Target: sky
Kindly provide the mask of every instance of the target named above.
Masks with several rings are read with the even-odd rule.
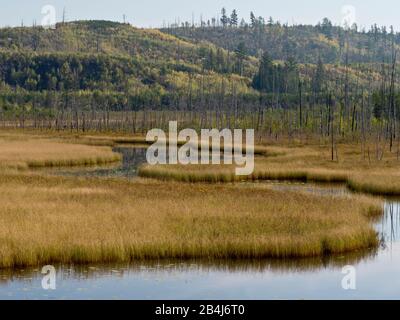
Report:
[[[200,0],[193,1],[185,0],[53,0],[0,0],[0,26],[18,26],[23,21],[24,25],[31,25],[35,20],[38,25],[51,14],[47,7],[42,14],[43,6],[50,5],[56,8],[54,12],[57,22],[62,19],[64,7],[67,21],[82,19],[98,19],[118,21],[123,21],[123,16],[126,15],[126,21],[138,27],[161,27],[165,24],[177,21],[200,21],[201,16],[205,20],[217,17],[223,6],[229,12],[233,9],[237,9],[240,18],[248,19],[250,11],[254,11],[255,15],[267,18],[271,16],[282,23],[297,24],[316,24],[326,16],[336,24],[342,24],[344,18],[348,21],[355,22],[360,26],[369,28],[371,24],[375,23],[388,26],[393,25],[397,31],[400,31],[400,21],[398,17],[400,10],[400,1],[396,0],[331,0],[327,1],[319,0]]]

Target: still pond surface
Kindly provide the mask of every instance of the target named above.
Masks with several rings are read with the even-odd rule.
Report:
[[[137,263],[122,265],[56,266],[56,290],[44,290],[41,284],[43,277],[40,269],[0,270],[0,299],[400,299],[400,201],[388,199],[385,205],[385,215],[374,225],[382,240],[380,248],[372,251],[325,258],[283,261],[279,260],[255,261],[172,261]],[[56,174],[86,176],[115,176],[133,178],[137,175],[137,166],[145,162],[145,149],[120,147],[114,150],[123,154],[123,164],[117,167],[67,170],[59,169],[52,172]],[[280,190],[300,190],[319,194],[323,196],[335,195],[340,196],[345,195],[349,192],[342,186],[325,186],[309,184],[262,182],[275,189]],[[347,265],[355,266],[356,273],[356,290],[343,290],[342,285],[343,277],[342,268]]]

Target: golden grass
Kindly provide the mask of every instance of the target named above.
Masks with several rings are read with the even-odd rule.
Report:
[[[15,136],[17,137],[4,137],[0,138],[0,167],[5,168],[24,169],[38,167],[73,166],[92,165],[97,165],[120,161],[121,155],[113,152],[109,147],[97,147],[75,144],[69,144],[59,141],[52,141],[48,139],[34,139]]]
[[[339,161],[330,161],[329,149],[325,147],[313,146],[289,147],[278,147],[272,146],[266,147],[266,157],[256,157],[254,174],[246,177],[235,175],[234,166],[230,165],[159,165],[153,166],[145,165],[140,168],[139,176],[167,180],[172,180],[186,182],[206,182],[210,183],[223,182],[231,182],[247,180],[294,180],[308,182],[346,183],[351,190],[377,195],[400,195],[400,163],[396,154],[387,152],[384,161],[363,158],[358,146],[349,144],[338,146]],[[267,156],[272,153],[274,157]]]
[[[59,136],[55,139],[47,139],[43,136],[0,135],[0,200],[2,207],[0,213],[0,267],[11,267],[55,263],[81,263],[126,262],[149,259],[245,259],[316,257],[332,254],[355,251],[378,246],[378,239],[369,219],[382,213],[381,200],[357,195],[350,197],[320,197],[313,195],[291,192],[281,192],[259,187],[242,188],[240,184],[186,184],[145,179],[130,181],[119,179],[92,179],[72,177],[55,177],[10,169],[65,165],[96,164],[120,159],[108,147],[79,145],[80,138],[64,137],[75,144],[63,142]],[[320,160],[321,150],[312,147],[295,148],[267,147],[267,153],[276,156],[257,158],[255,175],[251,179],[271,178],[324,179],[337,180],[348,175],[349,164],[339,166]],[[237,180],[232,174],[233,167],[219,166],[171,166],[146,168],[149,176],[164,178],[167,171],[171,176],[167,178],[183,181],[226,182]]]
[[[350,189],[355,191],[378,195],[393,196],[400,196],[400,176],[398,172],[393,172],[389,174],[386,172],[381,173],[377,172],[372,172],[374,173],[364,175],[358,174],[353,175],[348,179],[347,184]]]
[[[379,242],[367,216],[382,214],[381,201],[361,196],[349,198],[320,197],[290,192],[283,193],[263,188],[241,188],[237,185],[216,185],[168,183],[154,180],[138,180],[134,182],[109,179],[88,179],[53,177],[19,173],[3,173],[0,177],[0,201],[2,205],[0,216],[0,267],[9,267],[55,263],[126,262],[145,259],[200,258],[256,259],[272,257],[277,258],[309,257],[358,250],[376,246]]]

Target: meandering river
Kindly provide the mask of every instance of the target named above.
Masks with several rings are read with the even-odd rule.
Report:
[[[324,258],[300,260],[232,261],[182,261],[144,262],[120,265],[56,266],[56,290],[44,290],[41,284],[43,277],[40,269],[0,270],[0,299],[400,299],[400,201],[388,199],[385,205],[385,215],[374,225],[382,241],[380,248],[371,251]],[[62,169],[52,170],[54,174],[77,175],[116,176],[134,178],[137,174],[137,167],[145,161],[145,149],[121,147],[114,150],[123,154],[123,164],[115,167],[84,169]],[[343,186],[327,186],[310,184],[292,183],[260,182],[280,191],[292,189],[321,194],[321,196],[334,194],[339,196],[349,193]],[[356,273],[356,290],[345,290],[342,286],[342,280],[346,275],[342,273],[343,266],[352,265]]]

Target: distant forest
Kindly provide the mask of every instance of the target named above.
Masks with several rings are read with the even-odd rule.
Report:
[[[325,18],[317,25],[288,25],[249,12],[247,19],[242,19],[236,9],[229,12],[222,8],[220,17],[194,24],[187,22],[171,24],[159,30],[136,28],[128,24],[106,21],[79,21],[57,24],[53,30],[37,26],[0,29],[0,116],[3,121],[17,122],[24,127],[27,119],[46,120],[51,126],[54,121],[60,126],[80,127],[83,118],[94,118],[108,119],[113,112],[181,112],[196,113],[201,122],[211,114],[214,119],[207,124],[246,126],[253,125],[272,134],[280,133],[309,132],[331,136],[333,132],[342,135],[364,135],[367,130],[378,131],[393,140],[397,137],[400,101],[397,56],[400,45],[400,34],[388,27],[373,25],[367,30],[359,29],[357,25],[340,27]],[[250,122],[243,120],[247,115],[252,117]]]

